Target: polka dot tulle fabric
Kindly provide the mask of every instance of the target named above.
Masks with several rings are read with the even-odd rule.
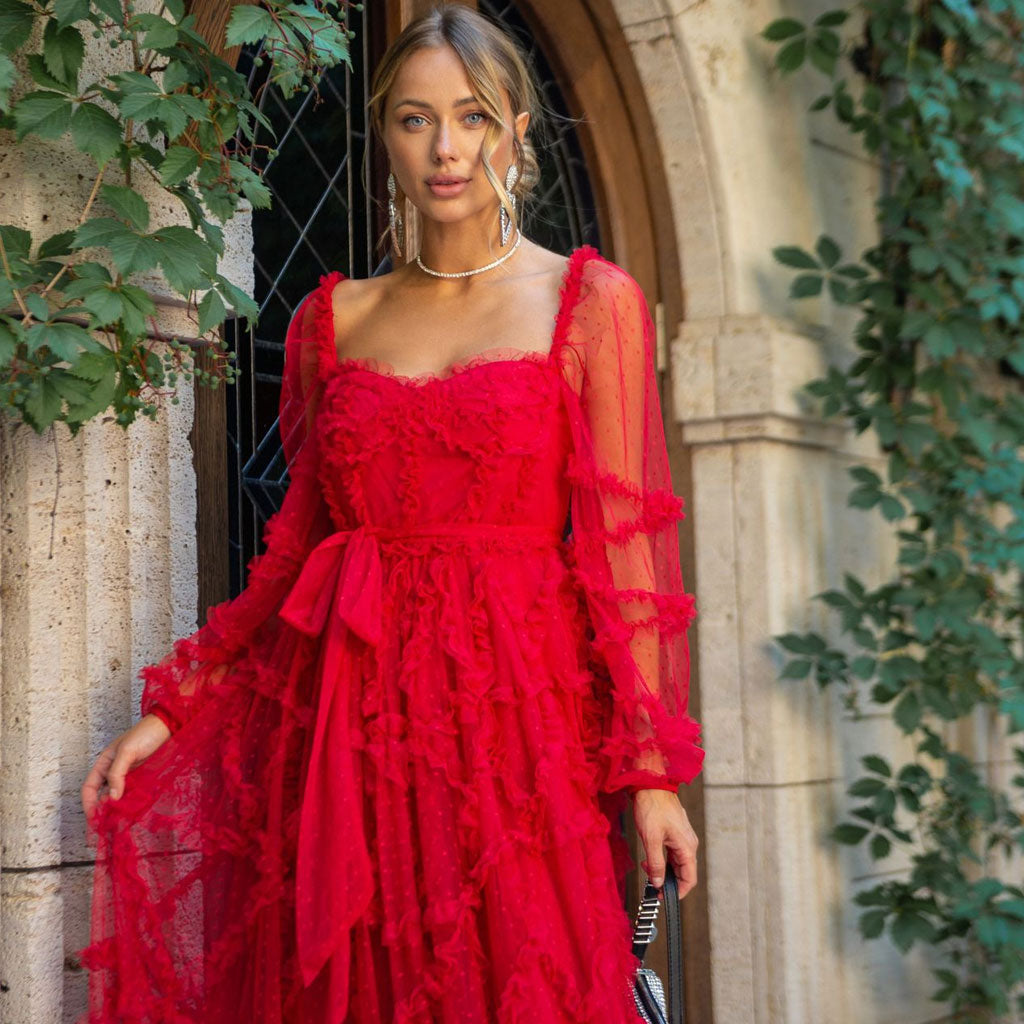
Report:
[[[378,360],[337,358],[331,297],[342,274],[328,273],[297,310],[288,331],[280,427],[289,469],[289,489],[239,597],[209,609],[206,624],[143,671],[142,713],[158,713],[172,728],[171,738],[129,774],[122,799],[102,801],[93,822],[97,852],[90,943],[79,954],[89,973],[89,1024],[636,1024],[630,921],[624,908],[624,876],[632,862],[619,825],[627,794],[643,787],[675,790],[700,772],[699,726],[688,714],[688,627],[696,611],[680,577],[677,531],[684,503],[672,490],[654,366],[654,330],[644,295],[633,277],[588,245],[573,250],[563,274],[549,352],[491,348],[433,375],[404,376]]]

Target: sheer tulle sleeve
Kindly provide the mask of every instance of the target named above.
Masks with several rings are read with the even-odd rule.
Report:
[[[688,715],[689,669],[688,626],[696,614],[694,597],[684,591],[679,558],[678,525],[683,516],[684,500],[673,493],[654,359],[654,328],[642,290],[628,272],[600,257],[587,262],[571,327],[570,346],[577,358],[570,415],[574,445],[570,467],[573,573],[583,591],[590,619],[592,656],[607,687],[601,701],[600,791],[658,788],[674,791],[697,776],[705,754],[699,745],[700,725]]]
[[[279,408],[279,429],[289,473],[289,484],[281,509],[266,522],[263,533],[264,553],[249,561],[247,586],[239,596],[209,608],[206,623],[191,635],[177,640],[166,657],[140,671],[144,684],[140,713],[156,714],[175,732],[193,717],[219,687],[230,685],[229,670],[244,646],[258,633],[262,642],[269,640],[279,626],[275,615],[296,579],[309,552],[330,530],[330,520],[317,475],[317,438],[311,428],[323,384],[317,371],[317,353],[313,317],[318,315],[313,293],[300,304],[287,329],[284,373]]]

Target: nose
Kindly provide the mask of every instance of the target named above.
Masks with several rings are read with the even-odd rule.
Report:
[[[441,163],[450,162],[456,158],[456,152],[453,139],[453,134],[446,122],[441,121],[436,134],[434,144],[434,151],[436,160]]]

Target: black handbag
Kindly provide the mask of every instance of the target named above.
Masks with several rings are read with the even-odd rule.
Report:
[[[662,889],[666,915],[669,1003],[666,1008],[665,991],[661,979],[655,971],[642,965],[647,947],[657,934],[656,921],[660,902],[658,896],[659,890],[648,879],[640,903],[633,935],[632,951],[641,961],[634,980],[634,999],[640,1016],[649,1024],[684,1024],[683,994],[684,990],[681,920],[678,893],[678,883],[671,864],[666,863],[666,874]]]

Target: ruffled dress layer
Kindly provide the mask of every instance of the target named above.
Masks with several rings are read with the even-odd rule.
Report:
[[[93,823],[97,844],[91,942],[80,954],[90,973],[90,1008],[79,1024],[615,1024],[639,1021],[630,991],[634,970],[623,878],[632,861],[618,825],[626,794],[644,786],[674,790],[700,771],[699,725],[686,714],[689,664],[686,632],[695,608],[680,579],[677,530],[684,503],[672,491],[654,368],[653,328],[642,291],[625,271],[584,245],[567,261],[549,353],[491,347],[437,375],[405,377],[375,359],[337,359],[331,302],[340,273],[327,274],[298,310],[288,331],[280,424],[291,480],[242,595],[209,610],[207,623],[144,671],[143,713],[158,713],[172,727],[172,738],[130,774],[121,800],[101,802]]]

